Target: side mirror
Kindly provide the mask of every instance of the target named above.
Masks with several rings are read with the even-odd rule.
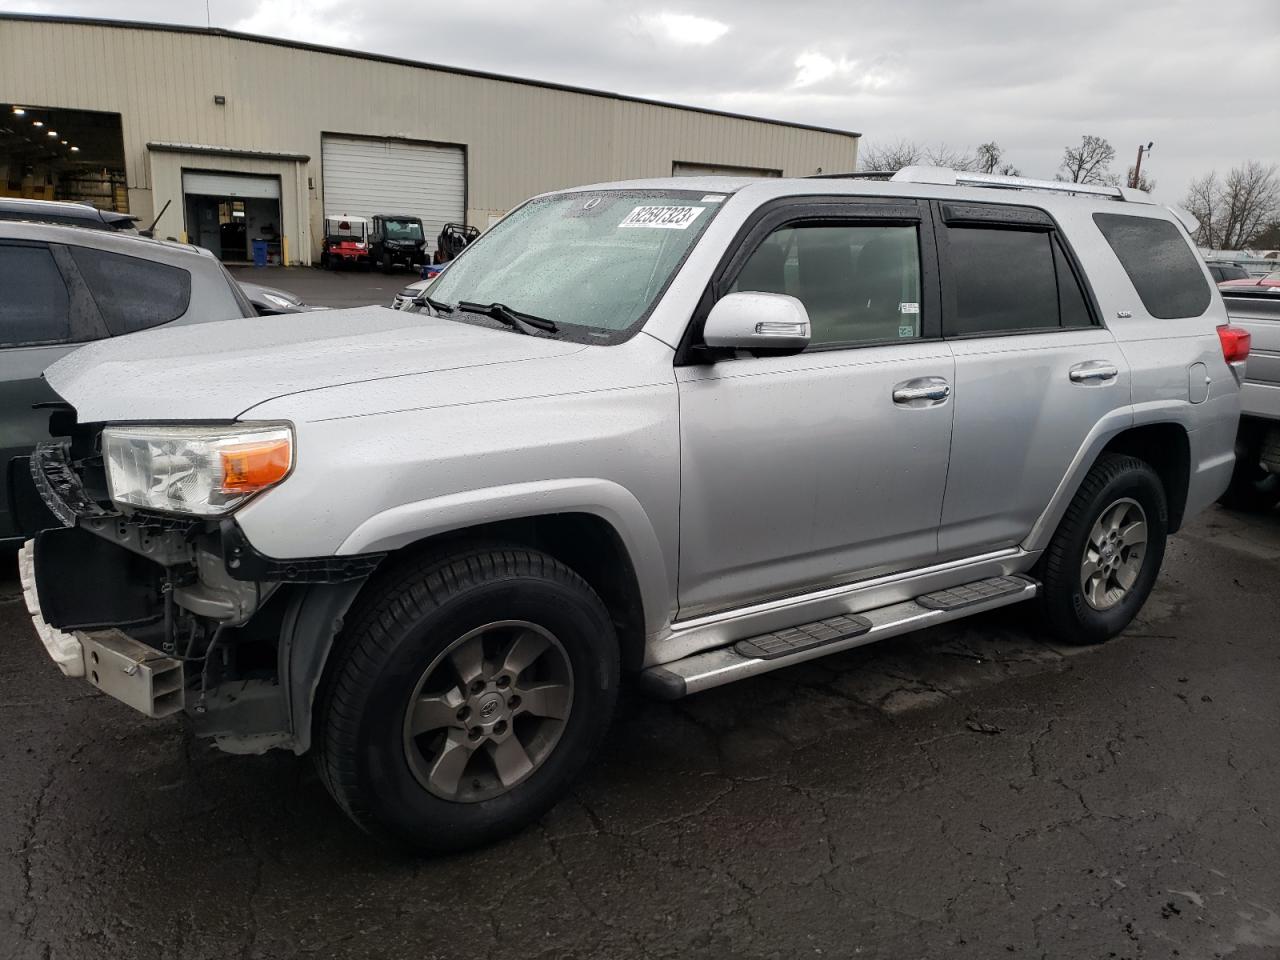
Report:
[[[759,292],[735,292],[722,297],[712,308],[704,323],[703,342],[707,348],[778,352],[799,352],[809,345],[810,325],[805,307],[799,300],[789,295]]]

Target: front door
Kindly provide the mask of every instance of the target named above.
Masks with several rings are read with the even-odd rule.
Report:
[[[805,303],[813,332],[809,349],[792,356],[742,356],[678,367],[681,419],[680,616],[686,617],[928,564],[936,557],[938,526],[946,481],[952,412],[949,395],[954,363],[948,346],[941,338],[936,266],[927,203],[836,200],[802,205],[790,203],[769,207],[714,283],[707,303],[730,291],[788,293]]]
[[[1094,426],[1114,409],[1130,404],[1130,369],[1111,333],[1102,325],[1067,244],[1048,215],[1028,207],[942,203],[939,208],[938,244],[943,276],[944,330],[955,356],[954,423],[950,469],[939,541],[943,557],[965,556],[1013,546],[1026,538]]]

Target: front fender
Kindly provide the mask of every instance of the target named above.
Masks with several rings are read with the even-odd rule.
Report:
[[[672,594],[673,576],[650,518],[632,493],[616,482],[598,478],[564,478],[487,487],[402,504],[377,513],[360,524],[339,546],[338,555],[389,552],[429,537],[492,522],[568,513],[585,513],[600,517],[616,531],[631,559],[641,594],[647,635],[652,635],[664,626]]]

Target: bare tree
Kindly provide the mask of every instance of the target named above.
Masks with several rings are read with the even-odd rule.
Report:
[[[979,145],[975,152],[972,169],[978,172],[1018,177],[1022,175],[1020,170],[1014,164],[1003,162],[1004,152],[998,143],[992,141]]]
[[[1200,245],[1214,249],[1241,249],[1256,243],[1280,217],[1280,175],[1275,164],[1267,165],[1251,160],[1233,169],[1221,180],[1215,171],[1192,181],[1182,204],[1201,222],[1195,239]]]
[[[977,149],[975,158],[978,171],[990,174],[998,172],[1003,153],[1002,149],[995,141],[980,144]]]
[[[978,169],[978,160],[972,155],[950,147],[943,142],[935,146],[927,147],[924,152],[925,156],[925,162],[933,166],[948,168],[961,171],[972,171]]]
[[[891,144],[879,145],[874,143],[859,152],[860,165],[863,170],[869,172],[895,172],[907,166],[916,165],[924,162],[925,151],[918,143],[903,139]]]
[[[1268,250],[1280,249],[1280,219],[1268,225],[1252,242],[1255,247]],[[1277,261],[1277,269],[1280,269],[1280,261]]]
[[[1200,222],[1195,238],[1199,245],[1212,249],[1222,249],[1219,232],[1222,222],[1220,207],[1223,188],[1215,170],[1191,181],[1182,205]]]
[[[1115,151],[1111,144],[1104,138],[1091,135],[1084,135],[1078,147],[1066,147],[1058,176],[1059,180],[1078,183],[1095,184],[1111,184],[1116,182],[1116,177],[1110,173],[1109,167],[1115,156]]]
[[[1145,171],[1139,171],[1136,185],[1134,182],[1135,166],[1130,164],[1125,179],[1125,184],[1136,187],[1149,193],[1155,190],[1156,184],[1156,180],[1148,175]]]
[[[952,168],[958,170],[979,170],[978,161],[974,156],[951,147],[944,143],[933,145],[923,145],[914,141],[903,139],[893,143],[882,145],[872,144],[860,151],[860,168],[867,172],[895,172],[907,166],[926,165]]]

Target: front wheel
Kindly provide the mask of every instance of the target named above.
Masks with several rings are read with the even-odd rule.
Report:
[[[563,795],[601,741],[613,712],[618,689],[619,655],[611,620],[600,599],[579,576],[551,557],[526,549],[479,549],[403,566],[383,576],[353,610],[329,671],[317,720],[318,767],[334,798],[359,825],[394,842],[434,853],[461,849],[492,841],[540,817]]]
[[[1160,478],[1146,462],[1127,455],[1103,454],[1089,472],[1062,519],[1037,569],[1042,585],[1040,602],[1046,625],[1057,638],[1067,643],[1088,644],[1105,642],[1125,628],[1143,606],[1153,587],[1165,553],[1168,523],[1166,498]]]

